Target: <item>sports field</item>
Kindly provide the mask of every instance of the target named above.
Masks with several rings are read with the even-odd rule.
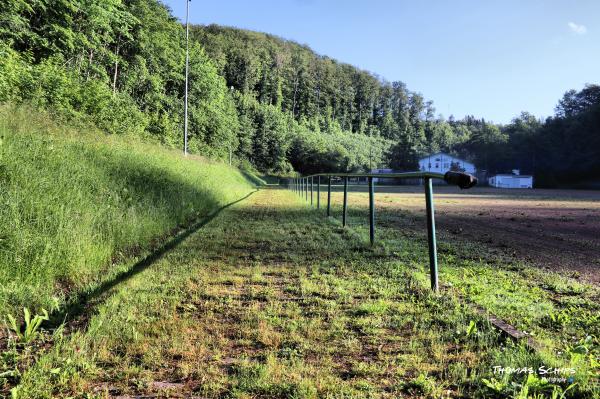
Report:
[[[447,242],[476,242],[484,244],[490,252],[524,261],[541,268],[561,271],[571,276],[596,283],[600,282],[600,192],[591,190],[503,189],[477,187],[462,191],[454,187],[444,186],[434,186],[437,228],[441,239]],[[415,186],[382,186],[377,186],[375,198],[379,225],[417,233],[424,232],[424,217],[425,201],[422,187]],[[366,209],[368,205],[368,194],[365,186],[351,186],[349,198],[350,209],[355,208]],[[334,187],[333,202],[338,205],[342,202],[341,187]]]

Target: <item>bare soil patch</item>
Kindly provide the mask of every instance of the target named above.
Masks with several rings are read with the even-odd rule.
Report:
[[[568,272],[595,283],[600,283],[600,191],[568,190],[520,190],[481,188],[462,191],[454,187],[435,186],[436,223],[442,239],[465,240],[476,241],[527,261],[539,267]],[[376,195],[376,206],[380,212],[383,225],[396,224],[401,228],[411,228],[423,230],[423,226],[416,221],[424,216],[424,195],[421,187],[391,187],[379,186]],[[360,203],[366,202],[366,194],[361,194]],[[407,212],[417,219],[406,218]]]

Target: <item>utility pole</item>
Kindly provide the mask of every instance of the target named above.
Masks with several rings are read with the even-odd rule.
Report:
[[[188,155],[188,85],[189,63],[189,4],[191,0],[186,0],[186,57],[185,80],[185,95],[184,118],[184,155]]]

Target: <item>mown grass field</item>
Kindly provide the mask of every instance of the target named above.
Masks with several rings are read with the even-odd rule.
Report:
[[[85,311],[64,328],[40,336],[34,343],[4,354],[25,367],[16,390],[18,397],[241,397],[349,398],[442,397],[550,397],[597,398],[598,292],[594,287],[500,257],[479,244],[457,246],[444,240],[440,244],[442,294],[434,295],[428,288],[425,234],[382,225],[378,231],[378,243],[373,249],[368,245],[365,209],[355,205],[350,213],[350,228],[343,229],[337,220],[328,220],[286,189],[263,189],[228,207],[183,240],[178,240],[134,272],[109,286],[101,300],[86,305]],[[472,301],[528,331],[545,346],[537,352],[501,336],[484,317],[472,310]],[[553,383],[541,377],[559,378],[563,374],[494,374],[494,366],[573,369],[568,381]]]

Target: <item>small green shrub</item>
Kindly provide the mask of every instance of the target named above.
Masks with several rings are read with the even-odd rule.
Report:
[[[14,316],[7,314],[9,328],[16,336],[20,344],[24,345],[33,341],[39,334],[39,330],[43,321],[49,320],[48,312],[44,309],[42,309],[42,315],[37,314],[32,317],[29,309],[25,307],[23,311],[24,330],[19,326],[17,320]]]

